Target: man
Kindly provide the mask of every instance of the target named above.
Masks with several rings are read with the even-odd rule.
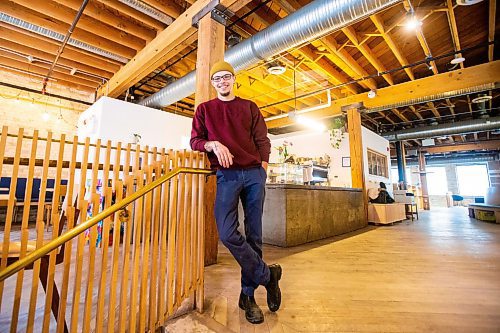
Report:
[[[253,324],[263,323],[264,319],[262,311],[255,302],[254,291],[260,285],[265,286],[267,291],[267,301],[269,309],[274,312],[279,309],[281,302],[281,293],[278,282],[281,278],[282,270],[278,264],[268,266],[262,259],[262,218],[265,190],[266,171],[270,153],[270,141],[267,136],[267,127],[257,106],[254,102],[236,97],[233,91],[235,81],[234,70],[229,63],[222,61],[213,65],[210,72],[211,83],[217,92],[217,98],[199,105],[194,116],[190,143],[193,150],[207,152],[212,168],[217,170],[217,188],[215,204],[215,217],[220,239],[228,249],[241,267],[241,291],[239,301],[239,307],[244,310],[246,319]],[[238,230],[238,205],[240,198],[244,211],[245,238]]]

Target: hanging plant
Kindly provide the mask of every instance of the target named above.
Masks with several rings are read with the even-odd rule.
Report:
[[[340,145],[342,141],[345,130],[346,121],[344,116],[340,116],[342,117],[337,117],[333,118],[331,122],[328,130],[330,141],[331,146],[336,149],[340,148]]]

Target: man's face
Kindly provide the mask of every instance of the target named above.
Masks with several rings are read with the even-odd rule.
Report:
[[[226,97],[230,95],[234,84],[235,82],[235,78],[233,74],[231,72],[227,71],[219,71],[221,72],[217,72],[212,76],[211,81],[212,84],[218,93],[222,96]]]

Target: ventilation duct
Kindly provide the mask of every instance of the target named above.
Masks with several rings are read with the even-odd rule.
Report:
[[[26,30],[51,39],[63,42],[65,38],[65,35],[50,30],[27,22],[8,15],[4,13],[0,12],[0,21],[22,29]],[[121,63],[128,63],[129,59],[90,45],[86,43],[70,38],[67,43],[67,44],[75,47],[103,57],[117,61]]]
[[[381,111],[390,110],[394,108],[405,107],[412,105],[419,104],[455,97],[477,93],[495,89],[499,87],[497,83],[489,83],[483,85],[451,91],[443,93],[412,99],[378,107],[367,109],[366,113],[380,112]]]
[[[232,64],[236,72],[246,69],[277,54],[347,26],[400,2],[402,0],[316,0],[233,47],[225,52],[225,60]],[[140,102],[141,105],[159,108],[167,106],[194,93],[195,87],[196,73],[193,71]]]
[[[452,157],[426,158],[426,166],[442,165],[453,164],[475,164],[479,163],[484,162],[494,161],[498,159],[496,155],[491,155],[487,156],[483,155],[482,156],[468,157]],[[408,160],[407,158],[406,163],[407,166],[419,166],[418,160]],[[394,167],[397,166],[397,163],[393,162],[390,164]]]
[[[415,128],[381,134],[384,138],[390,141],[395,141],[417,139],[431,138],[452,135],[457,135],[470,133],[500,129],[500,117],[493,117],[495,118],[480,119],[442,124],[435,126],[431,126],[423,128]]]

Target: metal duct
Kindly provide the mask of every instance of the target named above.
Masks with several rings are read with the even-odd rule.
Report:
[[[442,124],[435,126],[430,126],[422,128],[415,128],[392,132],[384,133],[382,136],[390,141],[431,138],[449,135],[454,135],[472,133],[476,132],[500,129],[500,117],[495,117],[491,118],[481,119]]]
[[[467,157],[453,157],[447,158],[443,157],[430,159],[426,159],[426,166],[443,165],[452,164],[475,164],[482,163],[490,161],[494,161],[498,158],[494,155],[487,156]],[[417,166],[419,165],[417,160],[408,160],[406,164],[408,166]],[[396,163],[391,163],[392,167],[396,167]]]
[[[495,83],[489,83],[483,85],[451,91],[443,93],[412,99],[391,104],[373,108],[367,109],[364,113],[370,113],[383,111],[388,110],[395,108],[404,107],[416,104],[420,104],[439,100],[481,92],[495,89],[499,87],[499,85]]]
[[[143,2],[135,0],[117,0],[120,2],[134,9],[167,25],[173,24],[174,19],[160,11],[149,5]]]
[[[0,13],[0,21],[32,32],[45,37],[62,42],[64,41],[65,35],[50,30],[27,22],[16,18],[1,12]],[[67,43],[68,44],[75,47],[89,52],[101,56],[126,64],[129,60],[129,59],[90,45],[86,43],[70,38]]]
[[[316,0],[233,47],[225,52],[225,60],[232,64],[236,72],[243,70],[284,51],[347,26],[400,2],[400,0]],[[174,103],[194,93],[196,76],[195,70],[140,102],[141,105],[160,108]]]

